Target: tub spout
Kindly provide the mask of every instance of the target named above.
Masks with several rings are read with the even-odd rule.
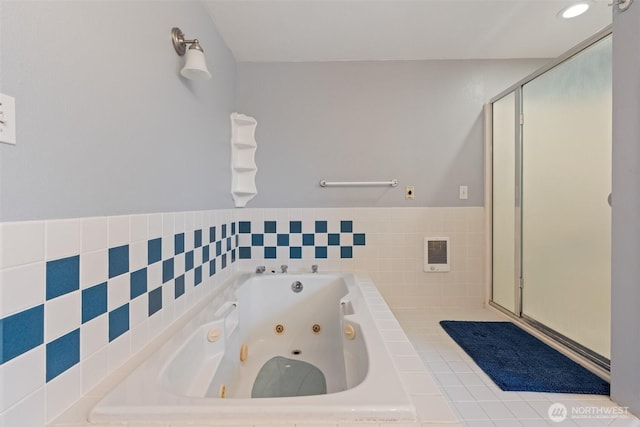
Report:
[[[258,266],[255,271],[257,274],[261,274],[265,272],[266,271],[266,267],[264,266]]]
[[[318,265],[312,265],[312,273],[317,273],[318,271]]]
[[[282,273],[287,273],[288,267],[287,265],[281,265],[281,269]]]

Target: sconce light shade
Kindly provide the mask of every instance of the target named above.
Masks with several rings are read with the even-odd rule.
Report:
[[[208,70],[203,50],[197,39],[190,40],[186,40],[182,32],[179,28],[175,27],[171,30],[172,42],[177,54],[181,56],[185,55],[185,64],[180,73],[185,78],[193,80],[206,80],[211,78],[211,75]],[[185,49],[189,43],[189,49]]]
[[[197,45],[197,42],[187,50],[185,57],[185,64],[180,73],[185,78],[193,80],[206,80],[211,78],[211,75],[207,68],[205,57],[203,51],[198,47],[193,47]]]

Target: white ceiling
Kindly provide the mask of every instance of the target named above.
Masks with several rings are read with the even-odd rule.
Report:
[[[549,58],[557,56],[611,23],[610,0],[595,0],[588,13],[570,20],[561,19],[556,16],[560,9],[576,1],[553,0],[204,0],[213,20],[238,61],[259,62],[271,61],[284,62],[313,61],[459,59],[498,58]]]

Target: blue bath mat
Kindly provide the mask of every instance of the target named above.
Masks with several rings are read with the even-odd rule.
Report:
[[[610,391],[610,384],[554,349],[510,322],[441,321],[440,325],[463,349],[486,374],[504,391],[524,391],[608,395]]]

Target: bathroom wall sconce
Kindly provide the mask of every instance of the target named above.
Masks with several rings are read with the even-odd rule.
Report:
[[[191,80],[206,80],[211,78],[211,74],[208,71],[204,54],[202,49],[197,39],[190,40],[186,40],[183,32],[177,27],[171,29],[171,36],[173,45],[178,55],[183,57],[186,53],[184,66],[179,73],[184,77]],[[191,45],[187,51],[187,44]]]

